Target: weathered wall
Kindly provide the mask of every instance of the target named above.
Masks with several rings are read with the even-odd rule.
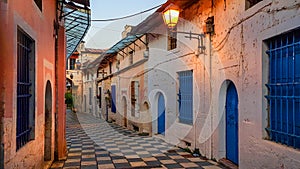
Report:
[[[205,19],[210,16],[214,16],[215,22],[215,35],[211,36],[211,47],[212,55],[204,55],[205,62],[205,66],[209,73],[211,90],[212,101],[209,107],[209,111],[204,112],[212,115],[212,122],[210,130],[214,132],[212,136],[211,145],[212,150],[207,157],[219,159],[225,157],[226,151],[225,147],[224,112],[226,85],[225,81],[229,80],[233,82],[237,88],[239,100],[239,166],[242,168],[250,168],[254,167],[259,168],[298,168],[300,159],[300,151],[277,143],[266,140],[267,136],[265,129],[267,126],[267,101],[264,97],[267,91],[265,86],[268,76],[265,69],[267,66],[264,44],[264,40],[299,27],[300,23],[299,1],[287,0],[288,1],[270,0],[265,0],[246,10],[244,1],[235,0],[227,1],[218,0],[211,9],[211,2],[206,2],[202,1],[186,10],[185,16],[192,24],[201,28]],[[206,152],[203,148],[200,152]]]
[[[42,13],[33,1],[29,1],[25,3],[21,0],[12,0],[5,3],[1,0],[0,17],[3,26],[0,29],[0,40],[2,52],[1,61],[3,75],[1,76],[4,82],[0,92],[5,91],[5,97],[1,97],[1,103],[3,103],[4,111],[4,117],[2,120],[4,134],[2,139],[4,143],[4,168],[42,168],[44,160],[44,129],[45,87],[48,80],[50,81],[52,88],[52,96],[55,96],[55,39],[53,35],[53,21],[55,20],[56,12],[56,1],[43,1],[43,8]],[[35,42],[35,87],[35,139],[31,141],[17,151],[16,150],[16,127],[17,89],[16,75],[17,65],[17,28],[19,27],[24,30]],[[53,97],[52,100],[52,127],[54,130],[54,125],[55,97]],[[52,131],[52,148],[51,152],[54,152],[54,131]],[[61,143],[64,143],[61,138]],[[62,66],[66,65],[64,62]],[[64,55],[60,57],[66,57]],[[58,76],[63,76],[63,74]]]

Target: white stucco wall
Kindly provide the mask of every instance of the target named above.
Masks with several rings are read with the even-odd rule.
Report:
[[[216,1],[212,9],[211,2],[201,1],[185,10],[185,22],[178,25],[177,30],[189,31],[201,33],[204,22],[209,16],[214,16],[215,22],[215,34],[211,36],[211,42],[207,34],[205,40],[206,52],[198,56],[191,54],[187,57],[175,58],[195,51],[197,42],[178,35],[179,44],[177,49],[166,51],[167,40],[165,36],[156,35],[150,42],[150,53],[147,68],[155,68],[148,73],[148,87],[153,124],[152,128],[153,132],[157,132],[156,114],[157,110],[157,93],[161,92],[165,96],[166,106],[166,132],[165,139],[170,142],[178,144],[181,139],[190,142],[200,150],[201,154],[218,160],[226,157],[225,140],[225,101],[228,82],[232,81],[237,89],[239,101],[239,168],[297,168],[300,164],[300,150],[266,140],[268,134],[264,131],[267,126],[267,101],[264,97],[267,93],[266,84],[268,75],[267,70],[267,56],[265,55],[264,40],[299,27],[300,23],[299,1],[289,0],[285,1],[275,0],[265,0],[245,11],[245,2],[238,0]],[[178,82],[176,72],[194,69],[194,101],[194,126],[178,123],[178,110],[177,100]],[[155,31],[161,34],[165,34],[159,26]]]

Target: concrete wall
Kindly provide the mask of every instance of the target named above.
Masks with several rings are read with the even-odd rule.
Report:
[[[1,138],[4,144],[4,168],[42,168],[44,160],[44,137],[45,131],[44,127],[45,119],[45,93],[47,80],[51,83],[52,91],[52,106],[51,110],[52,124],[52,133],[51,150],[52,154],[51,159],[53,160],[54,156],[55,134],[54,130],[55,126],[55,122],[56,98],[61,97],[56,95],[55,90],[56,83],[55,66],[55,39],[53,35],[54,31],[53,24],[56,14],[56,1],[43,1],[43,6],[42,13],[33,1],[29,1],[25,3],[21,0],[13,0],[9,1],[0,1],[0,17],[2,24],[0,31],[0,41],[2,54],[1,59],[1,64],[3,68],[1,78],[4,83],[1,86],[1,102],[4,108],[4,116],[2,120],[3,134]],[[17,79],[16,75],[17,65],[17,29],[18,27],[25,31],[35,42],[35,118],[35,138],[17,151],[16,150],[16,137],[17,89]],[[64,156],[64,130],[58,133],[61,147],[57,149],[59,156]],[[58,119],[61,120],[60,126],[64,127],[64,120],[63,112],[59,111]],[[58,53],[58,60],[63,60],[65,57],[65,48]],[[58,38],[64,38],[64,32],[60,32]],[[65,39],[61,39],[61,44],[65,47]],[[65,77],[64,71],[57,77]],[[63,82],[64,87],[60,89],[64,93],[65,84]],[[63,67],[65,66],[65,62],[60,62]],[[64,104],[60,108],[64,110]]]

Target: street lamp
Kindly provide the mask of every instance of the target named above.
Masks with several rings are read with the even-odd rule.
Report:
[[[179,17],[180,8],[177,6],[173,4],[170,4],[170,5],[166,7],[165,11],[163,13],[163,18],[164,22],[168,27],[169,29],[173,29],[176,25],[178,21]]]
[[[200,54],[204,53],[205,48],[204,44],[204,40],[203,40],[205,36],[204,34],[193,33],[191,32],[177,31],[174,29],[178,22],[179,18],[180,8],[177,6],[171,3],[170,5],[166,7],[167,8],[163,11],[163,15],[162,15],[164,22],[171,32],[179,33],[184,34],[189,36],[185,36],[185,38],[193,39],[197,39],[198,41],[198,51],[196,51]]]

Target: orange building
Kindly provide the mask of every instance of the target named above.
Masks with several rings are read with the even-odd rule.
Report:
[[[89,26],[89,19],[90,13],[88,0],[75,0],[66,2],[65,0],[53,0],[49,1],[37,0],[27,0],[26,2],[22,0],[2,0],[0,3],[0,19],[2,24],[0,30],[1,62],[2,70],[0,74],[1,79],[0,86],[0,134],[1,138],[0,155],[0,168],[41,168],[46,167],[55,159],[61,159],[65,157],[66,153],[65,126],[65,111],[66,107],[64,102],[65,86],[66,79],[65,70],[67,57],[73,53],[77,46],[84,36]],[[86,20],[81,19],[76,23],[78,15],[83,15]],[[71,38],[70,34],[77,33],[76,38]],[[77,26],[78,22],[84,26]]]

